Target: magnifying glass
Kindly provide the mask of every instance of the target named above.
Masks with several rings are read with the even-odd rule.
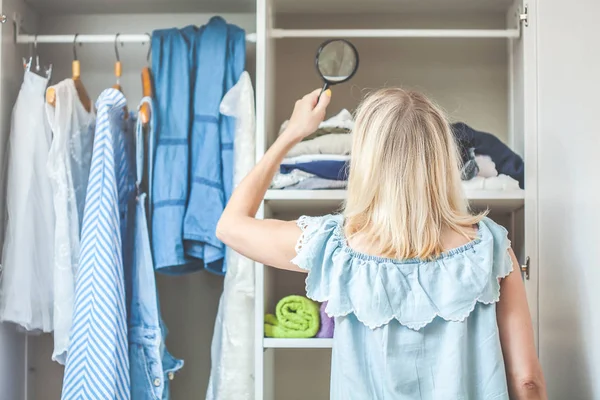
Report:
[[[321,94],[331,86],[345,82],[351,79],[357,71],[359,63],[359,59],[358,52],[353,44],[346,40],[342,39],[332,39],[322,43],[317,52],[315,60],[316,68],[324,83]]]

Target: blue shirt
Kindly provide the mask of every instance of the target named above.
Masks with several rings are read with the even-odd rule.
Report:
[[[96,101],[97,117],[92,159],[85,205],[81,238],[80,263],[76,279],[74,313],[63,384],[62,399],[107,399],[130,400],[127,320],[123,262],[123,239],[125,235],[129,202],[131,198],[130,171],[128,167],[127,141],[124,132],[125,125],[123,109],[127,102],[122,93],[114,89],[106,89]]]
[[[507,383],[496,318],[496,304],[500,295],[499,279],[512,272],[512,263],[508,250],[510,245],[506,229],[485,218],[479,225],[479,237],[468,244],[447,252],[434,260],[395,260],[367,255],[350,249],[344,237],[342,215],[320,217],[302,217],[297,221],[303,232],[298,244],[298,253],[293,262],[308,273],[306,284],[308,297],[320,302],[328,301],[326,312],[335,319],[331,377],[331,400],[425,399],[429,400],[466,399],[476,400],[495,399],[508,399]]]

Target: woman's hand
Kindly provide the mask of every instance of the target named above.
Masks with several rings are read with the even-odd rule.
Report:
[[[318,89],[306,95],[301,99],[296,102],[293,112],[287,127],[282,135],[285,135],[295,142],[298,142],[316,131],[319,125],[324,119],[327,107],[331,99],[331,90],[327,90],[319,97],[321,89]]]

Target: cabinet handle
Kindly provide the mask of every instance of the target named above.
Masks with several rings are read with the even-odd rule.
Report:
[[[520,269],[523,274],[525,279],[528,280],[530,279],[530,257],[526,257],[526,259],[525,264],[521,265]]]
[[[3,24],[7,21],[7,16],[3,14],[0,14],[0,23]]]

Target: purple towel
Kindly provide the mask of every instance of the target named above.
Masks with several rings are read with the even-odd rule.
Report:
[[[320,328],[315,337],[318,338],[333,338],[334,330],[334,319],[330,317],[326,314],[325,309],[327,305],[327,302],[323,302],[320,307]]]

